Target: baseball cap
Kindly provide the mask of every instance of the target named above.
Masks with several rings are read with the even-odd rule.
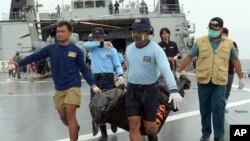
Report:
[[[209,29],[215,30],[219,30],[218,29],[223,27],[223,20],[219,17],[215,17],[211,19],[209,23]]]
[[[105,37],[106,35],[103,28],[99,27],[97,27],[93,29],[91,33],[93,37],[94,36],[98,36]]]
[[[133,30],[146,31],[152,32],[153,31],[153,27],[152,27],[150,22],[148,18],[138,18],[136,19],[135,19],[134,23],[130,26],[129,30]]]

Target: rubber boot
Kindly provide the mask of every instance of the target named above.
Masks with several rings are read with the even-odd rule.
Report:
[[[111,124],[111,131],[114,133],[118,132],[117,131],[117,126],[113,124]]]
[[[107,135],[106,125],[101,125],[100,127],[101,133],[101,137],[97,140],[100,141],[107,141],[108,136]]]

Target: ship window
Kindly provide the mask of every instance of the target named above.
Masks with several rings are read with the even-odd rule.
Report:
[[[94,8],[94,2],[92,1],[86,1],[85,4],[85,8]]]
[[[83,2],[74,2],[74,8],[77,8],[75,9],[79,8],[83,8]]]
[[[105,1],[103,0],[99,0],[101,1],[96,1],[96,7],[105,7]]]

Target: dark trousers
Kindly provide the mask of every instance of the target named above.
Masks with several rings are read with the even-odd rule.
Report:
[[[232,75],[228,75],[228,82],[226,88],[226,99],[227,101],[230,95],[232,85],[234,78],[234,74],[230,74]]]
[[[17,76],[17,78],[20,78],[20,67],[16,67],[14,75],[14,77]]]
[[[93,75],[95,84],[102,90],[109,90],[115,87],[114,84],[115,83],[114,80],[114,74],[112,73],[97,73]],[[91,98],[94,97],[94,94],[92,90],[91,91]]]
[[[214,137],[217,138],[224,138],[224,124],[225,118],[224,114],[225,104],[225,100],[226,86],[224,85],[215,85],[210,82],[207,84],[198,84],[198,88],[199,102],[201,118],[202,130],[202,134],[206,136],[209,136],[211,133],[212,132],[211,127],[211,116],[212,118],[213,125],[214,131]]]
[[[11,77],[15,76],[14,75],[13,71],[15,70],[9,70],[9,77],[13,76]]]
[[[119,14],[119,9],[115,9],[115,14]]]

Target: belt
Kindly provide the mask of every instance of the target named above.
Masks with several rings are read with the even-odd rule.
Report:
[[[93,75],[99,76],[108,75],[114,75],[114,73],[94,73]]]
[[[140,84],[136,84],[130,83],[127,85],[130,85],[135,88],[146,88],[154,86],[156,83],[156,82],[152,84],[144,84],[146,85]]]

